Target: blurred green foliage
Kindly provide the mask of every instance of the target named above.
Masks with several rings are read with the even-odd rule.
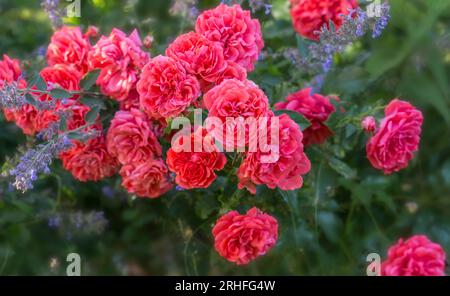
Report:
[[[52,174],[39,180],[36,189],[23,195],[8,189],[7,180],[2,180],[0,190],[0,274],[40,275],[47,274],[65,274],[66,254],[73,252],[80,253],[82,260],[82,275],[146,274],[151,275],[365,275],[367,254],[375,252],[385,256],[386,248],[399,238],[418,233],[426,234],[450,253],[450,85],[450,2],[445,0],[391,0],[392,19],[387,29],[379,39],[363,39],[335,58],[336,64],[333,71],[327,76],[323,93],[340,95],[345,112],[336,114],[327,123],[337,133],[327,144],[306,150],[314,168],[306,177],[304,186],[300,191],[284,192],[259,188],[256,196],[235,189],[235,177],[221,176],[208,190],[174,191],[157,200],[132,199],[122,190],[118,178],[99,183],[80,184],[57,164]],[[372,168],[365,157],[364,145],[367,139],[356,124],[342,125],[343,120],[349,121],[373,107],[383,105],[396,96],[411,102],[423,111],[425,120],[420,151],[408,168],[394,175],[386,176]],[[105,35],[115,26],[128,32],[137,27],[142,37],[149,34],[155,37],[152,55],[163,53],[166,45],[179,34],[192,28],[191,24],[169,13],[171,2],[166,0],[136,1],[82,0],[82,17],[65,21],[82,26],[97,25]],[[219,257],[214,250],[211,228],[218,215],[230,209],[243,211],[255,205],[279,219],[280,237],[277,246],[265,256],[246,266],[236,266]],[[30,72],[43,61],[38,56],[39,48],[48,45],[52,30],[45,14],[39,7],[39,1],[27,0],[12,1],[0,0],[0,52],[26,61]],[[250,77],[264,89],[273,103],[283,99],[288,93],[305,86],[311,77],[300,76],[298,70],[286,58],[273,58],[269,56],[259,62]],[[274,0],[272,16],[256,13],[262,24],[267,51],[278,52],[287,47],[295,47],[298,41],[290,23],[287,0]],[[103,210],[109,222],[106,229],[92,232],[69,224],[54,228],[48,226],[49,218],[56,214],[87,213]],[[8,124],[0,118],[0,161],[13,156],[18,146],[28,141],[13,124]],[[200,1],[200,8],[213,7],[218,1]]]

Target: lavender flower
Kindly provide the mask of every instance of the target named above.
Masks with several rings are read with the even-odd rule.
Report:
[[[59,0],[42,0],[41,5],[45,11],[47,13],[53,28],[56,29],[60,28],[63,24],[62,19],[62,13],[60,9],[59,8]]]
[[[15,109],[15,110],[19,109],[25,105],[27,104],[27,102],[24,93],[20,90],[18,86],[19,82],[14,82],[10,83],[5,83],[1,89],[0,90],[0,108],[11,109]]]
[[[388,3],[384,3],[381,7],[381,15],[373,25],[373,29],[372,37],[374,38],[378,38],[382,33],[382,32],[387,26],[390,19],[390,14],[389,12],[390,8]]]
[[[195,21],[199,14],[199,11],[197,7],[198,3],[198,0],[173,0],[172,5],[169,11],[171,15],[180,16],[186,19],[191,23],[195,22]]]
[[[18,165],[10,171],[10,175],[15,176],[15,180],[13,186],[24,193],[29,189],[33,189],[33,184],[37,179],[38,174],[43,173],[49,173],[49,168],[54,158],[58,156],[62,152],[70,148],[72,144],[67,136],[63,136],[44,144],[40,144],[35,147],[30,149],[21,157]]]

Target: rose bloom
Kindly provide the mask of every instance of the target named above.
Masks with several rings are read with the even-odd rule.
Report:
[[[204,128],[198,128],[195,133],[187,135],[183,135],[176,139],[176,147],[171,147],[167,153],[167,163],[170,170],[176,174],[176,183],[180,186],[186,189],[199,188],[206,188],[210,186],[217,177],[214,171],[222,170],[227,162],[225,155],[219,151],[215,145],[214,140]],[[196,144],[199,149],[196,149]]]
[[[290,0],[291,4],[291,10],[290,10],[293,26],[296,32],[303,37],[317,41],[320,39],[319,35],[314,32],[320,31],[323,26],[329,27],[330,21],[334,23],[336,29],[339,29],[343,22],[341,15],[349,15],[349,9],[354,9],[358,7],[357,0],[323,0],[319,1],[315,0]]]
[[[200,95],[200,86],[198,81],[194,75],[189,74],[180,62],[171,58],[164,56],[157,56],[150,62],[144,68],[137,86],[140,97],[140,104],[142,109],[151,117],[157,119],[174,117],[179,115],[187,109]]]
[[[383,170],[385,174],[390,174],[407,167],[409,162],[414,156],[414,152],[417,151],[420,143],[421,129],[423,121],[422,113],[409,103],[398,99],[393,99],[385,109],[385,118],[381,121],[380,126],[374,135],[368,142],[366,146],[367,157],[374,168]]]
[[[248,125],[244,126],[245,130],[245,135],[240,134],[240,130],[244,130],[241,126],[245,119],[257,119],[261,117],[271,116],[268,99],[264,93],[256,84],[249,80],[241,81],[234,79],[229,79],[223,81],[220,85],[216,86],[206,93],[203,98],[203,102],[204,106],[209,112],[208,116],[216,118],[218,122],[209,128],[209,132],[220,142],[225,144],[224,147],[240,147],[244,144],[247,145],[249,141],[251,129]],[[237,119],[242,120],[242,123],[236,121],[232,123],[226,118],[233,119]],[[228,133],[233,133],[233,137],[227,136]],[[240,138],[245,136],[245,140]]]
[[[308,158],[304,152],[304,147],[302,142],[303,136],[298,124],[293,121],[288,115],[284,114],[278,117],[279,123],[279,141],[276,145],[278,146],[280,152],[266,152],[259,149],[255,152],[248,152],[237,173],[239,182],[238,189],[247,188],[252,194],[256,194],[256,185],[263,184],[272,189],[279,188],[282,190],[293,190],[301,188],[303,184],[302,176],[308,173],[311,168],[311,164]],[[268,145],[275,145],[275,143],[268,142]],[[269,121],[268,127],[269,132],[271,125]],[[270,139],[270,134],[267,138]]]
[[[203,36],[194,32],[191,32],[180,36],[173,42],[169,46],[166,51],[166,55],[182,63],[185,68],[192,74],[196,75],[201,85],[207,85],[211,83],[215,83],[219,78],[223,71],[227,68],[227,64],[224,58],[222,45],[220,43],[210,41]]]
[[[252,71],[264,45],[259,20],[251,18],[250,11],[244,10],[238,5],[229,6],[222,4],[213,9],[204,11],[197,19],[195,29],[197,33],[201,34],[213,42],[220,42],[224,50],[224,56],[226,60],[230,60],[240,65],[249,71]]]
[[[247,264],[258,257],[266,254],[275,245],[278,238],[278,223],[275,218],[262,212],[254,207],[242,215],[235,211],[231,211],[219,218],[212,231],[215,241],[215,248],[219,255],[231,262],[241,265]]]
[[[73,65],[57,64],[57,65],[46,67],[39,73],[43,79],[47,84],[47,89],[50,90],[56,88],[60,88],[69,91],[74,91],[79,90],[79,83],[81,79],[81,73],[77,71]],[[35,125],[38,132],[48,127],[50,124],[59,120],[59,116],[57,111],[64,109],[68,109],[63,107],[60,99],[56,103],[56,110],[36,110]],[[45,94],[34,93],[36,100],[45,101],[51,101],[51,96]],[[75,100],[79,98],[76,94],[75,96],[65,99],[70,99]]]
[[[306,147],[313,144],[322,144],[329,137],[333,135],[331,131],[324,123],[335,110],[335,108],[331,102],[331,97],[326,97],[316,93],[312,93],[312,88],[305,88],[289,95],[284,102],[279,102],[274,105],[275,109],[280,110],[288,110],[295,111],[303,115],[312,124],[304,132],[304,143]],[[338,100],[340,98],[332,98]]]
[[[388,251],[388,259],[381,264],[381,275],[386,276],[445,276],[446,260],[446,256],[442,247],[438,244],[431,241],[424,235],[415,235],[405,241],[401,238],[396,245],[390,247]]]
[[[53,34],[52,38],[47,50],[47,63],[51,66],[58,64],[74,65],[83,75],[88,71],[88,54],[91,48],[91,45],[87,36],[82,34],[80,27],[72,27],[64,26]]]
[[[129,111],[117,111],[111,123],[107,136],[107,145],[109,153],[116,157],[122,165],[140,162],[153,158],[160,157],[162,153],[162,148],[152,130],[152,124],[149,120],[146,115],[137,109],[133,109]]]
[[[120,171],[120,175],[122,176],[122,186],[130,193],[145,198],[156,198],[162,195],[171,189],[173,185],[170,181],[167,167],[162,159],[149,159],[143,163],[124,165]]]
[[[374,117],[372,116],[368,116],[364,118],[361,123],[361,126],[365,132],[374,132],[376,128],[376,121]]]
[[[138,80],[138,76],[141,70],[151,57],[141,49],[142,43],[136,29],[127,37],[125,33],[117,29],[113,29],[111,33],[108,37],[102,36],[89,54],[88,60],[90,70],[97,69],[101,69],[97,82],[104,94],[112,97],[119,101],[127,99],[130,92],[135,86]]]
[[[128,111],[132,109],[140,109],[139,94],[136,89],[132,89],[134,90],[131,90],[128,96],[125,100],[121,101],[119,105],[120,110]]]
[[[98,181],[104,178],[112,176],[118,171],[118,164],[116,159],[108,153],[104,136],[101,136],[96,138],[92,139],[85,143],[82,143],[77,141],[73,141],[74,145],[72,148],[60,154],[60,158],[65,169],[71,172],[75,179],[83,182],[90,181]]]

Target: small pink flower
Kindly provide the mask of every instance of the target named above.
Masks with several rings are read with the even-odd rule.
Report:
[[[219,255],[231,262],[241,265],[247,264],[258,257],[266,254],[269,250],[275,246],[278,238],[278,223],[275,218],[262,212],[254,207],[245,214],[241,215],[236,211],[229,212],[218,219],[212,231],[215,241],[215,248]]]
[[[223,49],[220,43],[210,41],[203,36],[194,32],[191,32],[180,36],[166,49],[166,55],[182,63],[185,68],[192,74],[195,75],[202,85],[208,86],[211,83],[215,83],[226,69],[227,65],[223,55]]]
[[[250,12],[242,9],[239,5],[228,6],[224,4],[221,4],[213,9],[205,11],[199,16],[196,22],[196,32],[203,35],[211,41],[221,43],[224,50],[225,59],[235,62],[249,71],[252,71],[264,45],[259,20],[251,18]]]
[[[47,63],[51,66],[58,64],[73,65],[77,70],[83,74],[88,71],[88,54],[91,49],[91,45],[87,36],[83,35],[79,27],[72,27],[64,26],[53,34],[52,38],[47,50]]]
[[[125,33],[117,29],[113,29],[111,33],[108,37],[102,36],[95,46],[94,46],[89,55],[89,66],[90,70],[97,69],[101,69],[97,82],[104,94],[112,97],[119,101],[122,101],[128,98],[129,94],[136,86],[139,74],[141,70],[150,59],[149,55],[141,49],[142,43],[136,29],[127,37]]]
[[[369,132],[370,133],[375,131],[376,127],[376,121],[374,117],[372,116],[368,116],[364,118],[361,123],[361,126],[365,132]]]
[[[282,190],[293,190],[301,188],[303,184],[303,180],[302,176],[308,173],[311,168],[311,164],[308,158],[304,152],[304,147],[302,142],[303,136],[298,124],[293,121],[288,115],[284,114],[278,117],[279,123],[279,141],[277,144],[279,151],[273,156],[274,151],[264,152],[260,150],[256,152],[248,152],[237,173],[239,182],[238,189],[247,188],[252,194],[256,194],[256,185],[265,185],[272,189],[279,188]],[[268,161],[269,157],[273,161]],[[267,138],[270,139],[270,134]],[[269,122],[268,127],[271,126]],[[274,145],[274,143],[269,144]]]
[[[324,123],[335,110],[335,108],[331,102],[331,99],[339,100],[339,98],[331,97],[326,97],[316,93],[312,93],[312,88],[305,88],[289,95],[284,102],[279,102],[275,104],[275,109],[280,110],[290,110],[295,111],[303,115],[307,120],[311,122],[311,126],[304,131],[304,143],[306,147],[314,144],[322,144],[329,137],[333,135],[332,131],[327,127]]]
[[[409,103],[398,99],[395,99],[388,104],[385,110],[385,118],[381,121],[380,126],[374,135],[368,142],[366,146],[367,157],[374,168],[383,170],[385,174],[390,174],[407,167],[410,160],[414,157],[414,153],[418,150],[420,141],[423,118],[422,113]]]
[[[174,117],[179,115],[187,109],[200,95],[200,86],[198,81],[194,75],[188,73],[181,63],[171,58],[164,56],[157,56],[150,62],[144,68],[137,86],[140,97],[140,104],[142,109],[151,117],[157,119]]]
[[[100,136],[100,137],[90,140],[86,143],[82,143],[74,140],[74,146],[67,151],[61,153],[60,158],[65,169],[71,172],[75,179],[83,182],[92,181],[97,181],[113,175],[118,171],[118,164],[115,158],[108,153],[104,136]]]
[[[209,131],[219,142],[223,143],[225,147],[239,147],[247,145],[251,136],[249,126],[245,125],[245,135],[239,135],[240,128],[238,127],[239,121],[232,122],[228,119],[257,119],[261,117],[266,117],[271,116],[268,99],[262,90],[256,84],[249,80],[241,81],[234,79],[229,79],[224,81],[210,90],[204,95],[203,100],[204,107],[209,111],[208,116],[219,120],[216,125],[212,126]],[[233,133],[232,137],[226,135],[229,133]]]
[[[404,241],[402,238],[394,245],[389,248],[387,260],[382,263],[381,270],[381,274],[384,276],[445,276],[446,258],[444,250],[440,245],[431,241],[424,235],[416,235]]]
[[[162,195],[171,189],[173,185],[170,181],[169,176],[169,172],[163,160],[159,159],[150,159],[142,163],[125,165],[120,171],[120,175],[122,176],[122,186],[130,193],[145,198],[156,198]]]
[[[180,147],[171,147],[167,153],[167,164],[170,170],[176,174],[176,183],[185,189],[200,188],[208,188],[214,181],[217,177],[215,172],[223,169],[227,161],[225,155],[218,150],[214,143],[214,139],[209,135],[206,130],[202,128],[198,128],[195,132],[177,139],[177,144]],[[199,145],[199,153],[194,149],[196,145]],[[184,144],[188,151],[182,150]]]
[[[117,111],[111,123],[107,136],[107,145],[109,153],[118,159],[121,164],[126,165],[126,164],[142,162],[148,159],[160,157],[162,153],[162,148],[152,130],[152,125],[146,115],[137,109],[133,109],[129,111]]]

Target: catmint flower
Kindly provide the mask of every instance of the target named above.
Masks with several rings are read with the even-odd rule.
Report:
[[[41,5],[47,14],[54,29],[57,29],[61,27],[63,23],[62,20],[62,14],[60,9],[59,8],[59,0],[42,0]]]
[[[377,20],[373,26],[373,30],[372,37],[374,38],[378,38],[382,33],[382,32],[387,26],[390,19],[390,14],[389,12],[390,8],[388,3],[384,3],[381,8],[381,15]]]
[[[13,82],[9,83],[5,83],[1,89],[0,90],[0,106],[1,108],[10,109],[15,109],[15,110],[19,109],[25,105],[27,104],[27,102],[23,92],[19,89],[19,82]]]
[[[9,171],[10,175],[16,177],[12,185],[18,190],[25,192],[28,190],[33,188],[33,184],[37,179],[38,174],[43,173],[48,173],[49,167],[55,158],[62,152],[70,148],[73,145],[67,136],[63,136],[44,144],[40,144],[35,147],[30,149],[20,158],[20,163],[13,169]]]

